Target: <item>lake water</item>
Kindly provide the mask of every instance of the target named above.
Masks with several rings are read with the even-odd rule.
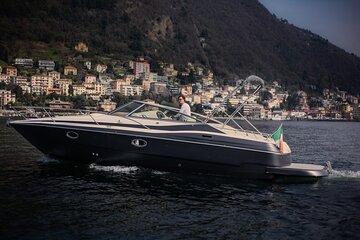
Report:
[[[234,178],[219,177],[193,174],[177,174],[130,167],[113,166],[108,167],[65,164],[45,157],[11,128],[5,127],[5,120],[0,120],[0,239],[294,239],[360,239],[360,123],[350,122],[284,122],[284,138],[292,148],[294,161],[301,162],[323,164],[330,159],[335,172],[329,177],[312,184],[291,184],[257,181],[246,181]],[[253,122],[260,129],[269,133],[274,132],[280,123],[274,121],[264,122]]]

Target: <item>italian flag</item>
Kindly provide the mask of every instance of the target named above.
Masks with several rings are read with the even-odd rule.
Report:
[[[279,128],[273,133],[271,137],[272,137],[272,138],[275,142],[276,145],[279,149],[282,154],[283,152],[283,134],[282,123]]]

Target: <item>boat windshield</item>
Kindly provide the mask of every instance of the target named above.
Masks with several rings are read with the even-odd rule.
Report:
[[[130,103],[118,108],[109,114],[114,115],[132,117],[151,119],[176,121],[191,122],[202,122],[202,119],[197,119],[197,117],[192,115],[190,116],[179,113],[179,109],[161,105],[151,104],[144,102],[140,102],[134,101]]]

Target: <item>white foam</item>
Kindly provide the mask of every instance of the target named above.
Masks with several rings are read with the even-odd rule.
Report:
[[[164,172],[155,170],[152,170],[152,173],[156,175],[161,175],[168,174],[168,172]]]
[[[103,166],[92,163],[89,167],[90,169],[94,169],[100,171],[107,171],[119,173],[133,173],[138,171],[140,169],[137,167],[130,166],[132,167],[126,166]]]
[[[360,178],[360,171],[343,170],[334,170],[333,169],[332,174],[329,175],[329,177],[336,178]]]
[[[39,162],[45,164],[60,163],[60,161],[49,157],[47,156],[43,156],[37,160]]]

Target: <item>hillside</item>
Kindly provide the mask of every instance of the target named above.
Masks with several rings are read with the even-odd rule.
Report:
[[[61,1],[49,0],[45,2],[37,0],[3,0],[0,11],[0,60],[11,61],[16,57],[30,57],[36,53],[42,57],[55,55],[60,59],[71,51],[76,43],[80,41],[87,43],[90,48],[90,56],[102,55],[121,59],[143,55],[152,59],[181,64],[192,62],[204,65],[212,68],[219,81],[246,77],[250,74],[256,74],[269,81],[277,80],[290,89],[303,88],[315,88],[319,91],[324,88],[339,88],[354,94],[360,93],[360,58],[348,53],[315,34],[289,24],[284,20],[278,19],[257,1],[249,0],[151,0],[90,0],[86,1],[66,0]],[[41,56],[41,50],[46,53]]]

